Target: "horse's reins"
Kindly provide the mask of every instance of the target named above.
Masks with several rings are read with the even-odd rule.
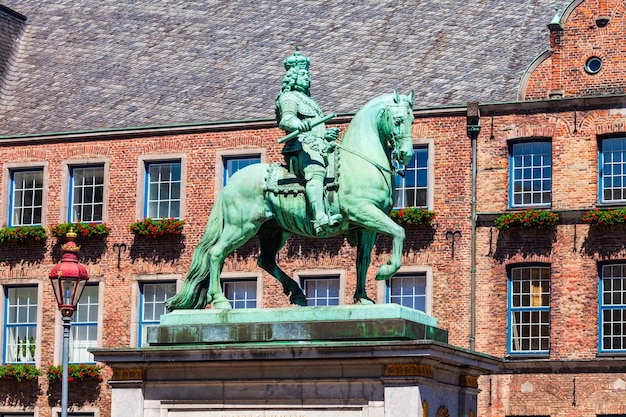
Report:
[[[337,142],[336,147],[346,151],[353,154],[353,155],[357,156],[373,165],[381,171],[393,175],[395,175],[394,171],[396,170],[387,168],[380,164],[370,159],[365,155],[357,151],[350,148],[348,148],[338,143]]]

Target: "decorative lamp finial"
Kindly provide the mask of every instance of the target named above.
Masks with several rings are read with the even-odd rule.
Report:
[[[283,63],[285,70],[289,70],[294,67],[297,67],[308,70],[310,65],[310,59],[304,55],[300,54],[298,45],[297,47],[296,45],[294,54],[286,58]]]
[[[65,252],[77,252],[80,250],[80,246],[77,245],[74,241],[74,240],[77,236],[72,227],[66,234],[67,242],[61,246],[62,251]]]

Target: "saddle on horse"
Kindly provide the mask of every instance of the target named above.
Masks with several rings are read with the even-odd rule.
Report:
[[[306,223],[311,227],[305,227],[307,234],[313,235],[318,234],[319,230],[314,229],[311,211],[306,201],[305,190],[306,182],[304,178],[295,174],[289,170],[287,166],[276,163],[273,163],[268,166],[267,174],[264,180],[264,193],[270,193],[282,201],[281,207],[286,207],[285,200],[288,196],[295,197],[299,197],[307,206],[306,212],[308,217],[312,219]],[[326,211],[330,217],[335,216],[340,214],[337,192],[339,187],[338,178],[338,166],[339,152],[336,148],[328,159],[328,164],[324,181],[324,189],[323,194]]]

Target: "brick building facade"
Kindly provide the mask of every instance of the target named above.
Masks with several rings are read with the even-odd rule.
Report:
[[[616,209],[626,206],[626,60],[622,46],[626,40],[626,3],[615,0],[575,0],[551,23],[549,49],[537,58],[527,57],[528,67],[519,86],[518,100],[505,103],[479,103],[481,128],[476,140],[476,161],[467,128],[469,106],[416,108],[412,138],[423,159],[416,166],[423,176],[415,182],[425,207],[437,213],[433,225],[408,225],[400,277],[420,288],[412,298],[449,333],[450,344],[503,358],[500,374],[481,377],[478,416],[626,416],[626,230],[624,225],[591,225],[581,220],[588,211]],[[78,238],[82,260],[90,272],[92,317],[81,322],[95,334],[79,337],[87,344],[109,348],[141,345],[143,327],[157,320],[163,297],[180,287],[218,191],[239,163],[280,161],[279,130],[271,119],[231,122],[8,136],[0,139],[2,227],[30,223],[11,217],[39,206],[40,220],[31,222],[48,227],[71,220],[77,210],[111,226],[107,237]],[[62,239],[49,236],[46,240],[0,243],[0,284],[3,290],[3,363],[29,362],[44,370],[60,362],[61,322],[47,277],[51,267],[60,259]],[[342,238],[320,240],[292,237],[278,255],[281,268],[301,282],[331,280],[340,304],[352,303],[355,281],[355,250]],[[151,167],[178,173],[159,183],[178,186],[177,211],[185,223],[183,234],[153,239],[130,234],[129,225],[149,213]],[[257,243],[252,240],[227,259],[224,269],[225,282],[247,284],[233,292],[253,297],[256,307],[289,307],[277,281],[256,266]],[[43,375],[33,384],[0,380],[0,414],[28,413],[47,417],[58,411],[59,389]],[[105,367],[101,383],[73,381],[69,398],[75,412],[110,416],[109,372]],[[499,229],[493,224],[502,214],[519,214],[529,208],[557,213],[559,221],[552,227]],[[388,283],[374,281],[375,266],[387,260],[391,239],[381,236],[373,253],[367,292],[380,303],[392,301]],[[21,354],[21,344],[11,334],[34,339],[34,355]],[[40,204],[15,200],[19,189],[39,194]],[[95,193],[74,204],[79,178],[87,178],[82,187]],[[30,306],[30,316],[12,321],[7,312]],[[330,123],[344,130],[351,117],[348,113]],[[476,189],[472,185],[474,162],[476,169]]]

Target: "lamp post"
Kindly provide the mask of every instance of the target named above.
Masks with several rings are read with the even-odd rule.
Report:
[[[62,316],[63,324],[62,355],[62,385],[61,416],[67,417],[68,399],[68,377],[69,343],[71,320],[88,278],[86,267],[78,262],[77,254],[81,248],[73,241],[77,234],[71,229],[66,235],[68,242],[61,247],[63,253],[61,261],[51,269],[49,276],[57,303]]]

